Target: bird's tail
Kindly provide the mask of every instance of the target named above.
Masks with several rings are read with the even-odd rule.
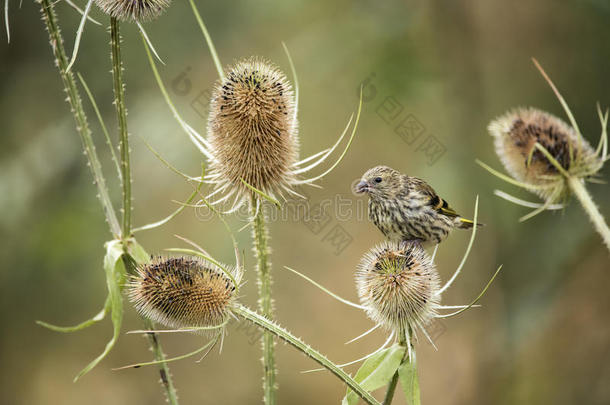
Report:
[[[463,218],[460,217],[459,220],[458,228],[463,229],[470,229],[473,227],[474,223],[472,220],[470,220]],[[484,226],[486,225],[482,223],[477,223],[478,228],[479,227]]]

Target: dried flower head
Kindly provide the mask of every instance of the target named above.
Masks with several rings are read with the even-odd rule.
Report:
[[[565,173],[580,178],[586,178],[598,172],[603,163],[591,146],[577,131],[562,120],[546,112],[533,108],[520,108],[509,112],[491,122],[488,127],[490,133],[494,138],[496,152],[507,170],[517,181],[535,186],[530,189],[547,201],[554,202],[564,199],[570,194]],[[549,157],[544,150],[548,151]]]
[[[250,58],[237,62],[229,71],[225,79],[216,86],[212,98],[208,126],[208,138],[214,158],[210,163],[211,176],[218,179],[219,187],[235,187],[238,194],[248,193],[248,189],[241,180],[268,194],[275,194],[284,187],[290,187],[295,177],[292,171],[298,155],[298,143],[294,96],[291,86],[284,74],[274,65],[260,58]]]
[[[358,267],[356,274],[356,283],[361,303],[366,309],[368,315],[375,323],[380,324],[392,331],[404,331],[408,328],[422,330],[437,314],[437,310],[440,304],[440,279],[435,266],[432,260],[418,242],[390,242],[386,241],[375,247],[365,254]]]
[[[95,0],[96,3],[103,12],[113,17],[123,21],[132,21],[139,22],[153,20],[163,13],[169,6],[172,0]]]
[[[206,140],[179,118],[181,124],[193,142],[209,160],[209,171],[203,180],[214,185],[214,190],[207,198],[217,195],[213,205],[233,198],[230,213],[236,210],[252,195],[260,195],[277,203],[277,195],[285,200],[284,191],[299,198],[305,198],[294,190],[295,185],[312,184],[331,172],[340,162],[345,155],[354,137],[362,106],[361,100],[352,130],[344,150],[332,166],[321,174],[308,178],[299,177],[322,164],[338,148],[352,124],[353,114],[340,137],[333,146],[298,161],[297,99],[287,78],[276,66],[260,58],[252,57],[237,62],[217,85],[212,95],[207,131],[208,135]],[[260,199],[256,197],[257,209]]]
[[[233,305],[236,301],[234,283],[220,267],[203,259],[187,257],[157,258],[150,263],[140,266],[128,286],[130,300],[134,303],[136,310],[144,316],[169,327],[196,327],[217,326],[227,320]],[[230,268],[232,277],[239,283],[240,275],[238,270]]]

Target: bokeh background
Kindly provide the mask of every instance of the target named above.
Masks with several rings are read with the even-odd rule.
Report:
[[[423,340],[418,346],[422,398],[425,404],[610,404],[610,257],[576,201],[563,212],[545,213],[523,224],[516,220],[527,211],[492,195],[497,187],[529,199],[534,198],[500,182],[475,164],[476,157],[500,169],[486,126],[491,119],[514,106],[533,105],[564,117],[561,107],[529,59],[536,56],[566,97],[586,137],[596,146],[600,130],[594,104],[610,105],[610,8],[604,0],[514,2],[492,1],[256,1],[197,1],[224,64],[249,55],[265,56],[290,73],[280,41],[288,43],[299,74],[301,95],[299,117],[303,157],[332,144],[357,106],[358,87],[368,78],[369,91],[354,144],[338,168],[320,182],[324,189],[306,189],[312,203],[331,200],[329,225],[317,233],[297,218],[271,224],[277,320],[337,362],[353,360],[377,348],[386,338],[378,332],[348,346],[343,343],[373,326],[362,312],[336,302],[282,268],[286,265],[299,269],[346,298],[357,300],[353,274],[361,255],[383,237],[365,218],[334,216],[337,195],[356,207],[364,202],[350,192],[350,184],[372,165],[386,164],[429,181],[459,212],[471,214],[477,193],[480,197],[480,219],[488,225],[482,229],[461,277],[443,297],[444,304],[463,304],[475,297],[499,264],[505,264],[502,273],[482,301],[483,307],[442,322],[436,350]],[[36,3],[10,1],[11,44],[0,44],[0,240],[0,314],[1,402],[8,404],[164,404],[156,368],[116,371],[111,368],[151,358],[144,338],[124,333],[108,358],[77,384],[71,382],[76,373],[101,351],[112,331],[108,321],[76,334],[62,335],[34,325],[37,318],[63,325],[76,323],[99,311],[106,294],[102,264],[104,242],[110,238],[53,60]],[[186,173],[198,174],[202,158],[174,121],[157,88],[135,26],[122,23],[130,130],[132,137],[135,220],[140,225],[166,216],[190,193],[190,186],[163,166],[145,147],[142,137]],[[206,110],[191,104],[216,81],[216,72],[188,3],[176,1],[163,16],[145,27],[166,63],[160,70],[180,111],[193,126],[204,132]],[[233,324],[220,354],[216,350],[200,363],[186,359],[170,366],[183,404],[261,403],[260,347]],[[300,374],[316,364],[282,343],[277,348],[279,371],[279,404],[338,403],[345,391],[340,381],[326,373]],[[87,24],[75,70],[81,72],[92,89],[112,134],[116,139],[106,18],[94,7],[91,15],[104,25]],[[182,245],[174,233],[194,239],[222,261],[233,261],[230,240],[217,220],[203,221],[189,209],[168,225],[137,236],[149,252]],[[431,165],[427,154],[395,133],[396,125],[409,115],[423,126],[422,139],[433,135],[446,151]],[[453,274],[470,234],[458,231],[439,250],[437,264],[444,279]],[[248,267],[242,301],[256,306],[256,289],[248,230],[237,233]],[[119,205],[118,183],[91,106],[85,101],[113,196]],[[204,344],[202,336],[173,335],[162,338],[166,353],[176,356]],[[56,5],[69,52],[80,16],[62,1]],[[607,185],[591,185],[592,194],[606,216],[610,216],[610,191]],[[387,123],[379,107],[390,97],[402,107],[400,117]],[[351,241],[340,249],[325,236],[337,226]],[[128,304],[123,331],[142,327],[136,314]],[[229,221],[236,231],[244,225],[243,218]]]

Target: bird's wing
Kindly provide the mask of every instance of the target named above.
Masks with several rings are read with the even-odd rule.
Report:
[[[439,197],[433,188],[425,182],[417,178],[421,191],[429,197],[429,203],[433,209],[442,214],[451,217],[458,217],[459,215],[455,210],[451,208],[445,200]]]
[[[432,198],[431,203],[432,204],[434,209],[440,213],[450,217],[458,217],[459,215],[454,209],[450,207],[446,201],[436,195],[436,196]]]

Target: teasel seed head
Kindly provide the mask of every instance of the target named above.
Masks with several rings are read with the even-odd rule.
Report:
[[[187,257],[163,258],[159,257],[154,259],[149,263],[138,267],[137,272],[128,285],[128,294],[136,309],[140,314],[154,321],[173,328],[203,327],[220,325],[226,321],[236,300],[235,294],[236,287],[230,277],[220,268],[216,265],[203,259]],[[238,284],[242,274],[237,269],[225,266],[231,273]]]
[[[103,12],[113,17],[123,21],[133,21],[138,22],[149,21],[155,19],[165,11],[165,9],[169,7],[171,0],[95,0],[96,3]]]
[[[378,245],[365,254],[358,267],[356,274],[356,282],[361,304],[366,307],[368,316],[375,322],[392,331],[405,331],[408,326],[412,329],[423,329],[437,313],[437,309],[440,303],[440,278],[432,260],[418,242],[391,242],[387,241]]]
[[[535,186],[530,190],[549,202],[557,202],[566,198],[569,194],[566,176],[536,146],[536,142],[545,148],[563,169],[571,176],[586,178],[595,174],[600,170],[604,161],[598,157],[590,144],[569,125],[557,117],[546,112],[531,107],[515,109],[496,119],[489,124],[488,129],[494,140],[496,152],[508,172],[517,180]]]
[[[298,157],[298,142],[294,95],[290,83],[282,72],[273,64],[260,58],[251,57],[238,62],[229,69],[225,79],[217,85],[213,92],[208,123],[208,140],[213,158],[210,163],[210,176],[219,188],[228,188],[230,193],[236,194],[237,199],[242,199],[251,193],[241,180],[270,195],[274,195],[284,187],[289,187],[294,179],[292,169]]]

